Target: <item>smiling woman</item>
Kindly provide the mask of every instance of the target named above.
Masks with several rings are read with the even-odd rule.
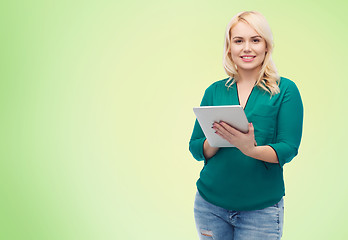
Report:
[[[213,130],[220,136],[236,147],[211,147],[204,134],[197,120],[196,120],[189,144],[189,148],[195,160],[204,161],[204,165],[197,183],[197,191],[194,206],[195,221],[200,239],[228,240],[261,239],[280,239],[282,235],[285,191],[283,176],[283,168],[285,164],[290,162],[297,154],[302,135],[303,107],[300,94],[294,82],[284,77],[280,77],[272,60],[273,40],[271,31],[266,20],[259,12],[249,11],[237,14],[229,23],[226,30],[223,64],[228,78],[214,82],[206,90],[200,106],[235,105],[241,105],[250,123],[248,133],[243,133],[222,121],[213,123]]]

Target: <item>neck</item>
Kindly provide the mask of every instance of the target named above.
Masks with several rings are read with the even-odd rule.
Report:
[[[255,84],[259,76],[259,74],[261,69],[261,65],[260,67],[250,70],[238,69],[238,76],[239,74],[238,82],[241,83],[246,83]]]

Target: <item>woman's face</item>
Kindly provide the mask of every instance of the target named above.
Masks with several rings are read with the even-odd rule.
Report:
[[[231,40],[230,49],[231,55],[233,62],[237,65],[238,71],[239,69],[248,70],[252,70],[260,68],[265,58],[265,55],[267,50],[265,41],[251,26],[246,23],[242,22],[238,22],[232,29],[231,34]]]

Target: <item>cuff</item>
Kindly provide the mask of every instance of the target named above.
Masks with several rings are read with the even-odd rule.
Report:
[[[203,137],[203,138],[192,140],[190,143],[190,151],[195,159],[199,161],[205,160],[204,161],[206,165],[206,163],[207,159],[205,157],[203,153],[203,148],[204,142],[206,139],[206,137]]]
[[[279,164],[281,168],[285,165],[284,164],[289,162],[297,155],[298,151],[299,150],[295,147],[293,147],[286,143],[282,142],[279,143],[269,144],[268,145],[273,148],[277,155]]]

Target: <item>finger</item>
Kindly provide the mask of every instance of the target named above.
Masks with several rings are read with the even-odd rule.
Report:
[[[239,135],[237,134],[242,133],[228,124],[222,121],[220,123],[221,127],[222,126],[229,132],[233,135]]]
[[[255,135],[254,134],[254,128],[252,123],[249,123],[248,126],[248,130],[247,134]]]
[[[219,128],[221,129],[216,129],[215,133],[224,139],[230,142],[230,141],[234,136],[229,133],[229,132],[222,128],[223,129]]]
[[[221,126],[220,130],[218,129],[217,128],[215,133],[224,139],[231,144],[235,146],[236,146],[237,143],[235,142],[237,141],[236,136],[235,136],[230,133],[222,127]],[[224,130],[221,131],[221,129],[224,129]]]
[[[214,123],[214,127],[213,128],[216,132],[214,133],[218,133],[221,136],[227,140],[231,135],[232,137],[232,134],[225,129],[222,125],[218,123]]]
[[[213,129],[218,130],[225,135],[231,134],[234,135],[226,129],[221,123],[221,122],[219,123],[215,122],[213,126]]]

